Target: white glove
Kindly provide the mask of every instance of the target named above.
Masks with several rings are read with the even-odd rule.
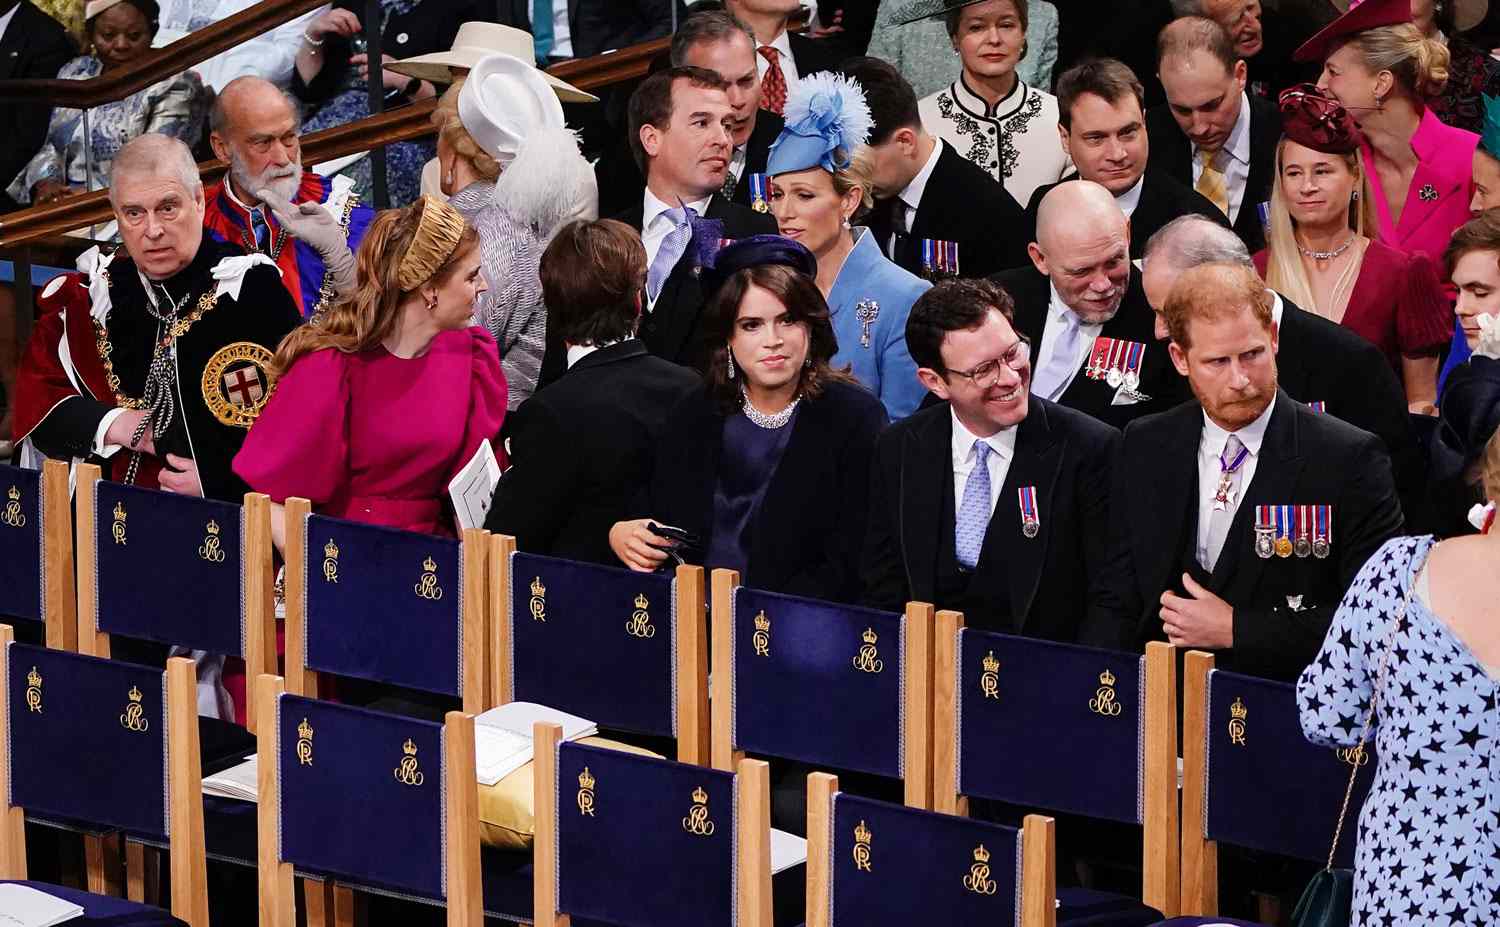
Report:
[[[256,195],[273,213],[281,227],[294,237],[313,247],[323,259],[326,273],[332,281],[336,296],[346,296],[353,292],[356,283],[355,258],[348,246],[344,230],[339,222],[321,204],[310,202],[294,205],[271,190],[259,190]]]
[[[1481,332],[1477,347],[1473,353],[1495,359],[1500,360],[1500,317],[1487,313],[1482,313],[1476,318]]]

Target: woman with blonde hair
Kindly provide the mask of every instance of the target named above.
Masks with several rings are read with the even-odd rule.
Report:
[[[1375,237],[1378,222],[1359,149],[1360,132],[1344,107],[1306,84],[1282,93],[1283,137],[1278,146],[1270,209],[1267,248],[1255,256],[1256,264],[1270,287],[1297,305],[1351,329],[1381,349],[1403,383],[1411,410],[1428,413],[1436,401],[1438,357],[1453,328],[1452,314],[1441,291],[1436,264],[1423,253],[1406,254]]]
[[[321,514],[419,532],[454,534],[442,505],[450,479],[471,459],[481,442],[497,435],[505,414],[506,386],[493,341],[485,330],[472,324],[475,302],[485,289],[476,234],[450,205],[425,197],[405,209],[384,211],[372,222],[357,255],[357,288],[350,298],[287,336],[274,357],[279,384],[234,461],[235,473],[279,505],[289,496],[307,497]],[[278,547],[283,535],[280,518],[274,518]]]
[[[539,271],[541,257],[555,230],[567,222],[597,218],[598,189],[592,167],[582,155],[576,138],[566,126],[560,99],[578,102],[596,99],[512,56],[498,52],[484,58],[445,92],[431,118],[438,130],[437,159],[441,191],[478,233],[481,265],[488,289],[478,300],[476,321],[495,338],[509,389],[509,408],[514,409],[535,391],[545,350],[546,314]]]

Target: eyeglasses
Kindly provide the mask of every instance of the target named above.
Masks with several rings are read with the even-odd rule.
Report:
[[[1024,372],[1030,360],[1030,345],[1024,338],[1019,340],[1000,358],[986,361],[967,371],[950,371],[955,375],[969,379],[977,389],[987,389],[998,382],[1002,365],[1017,373]]]

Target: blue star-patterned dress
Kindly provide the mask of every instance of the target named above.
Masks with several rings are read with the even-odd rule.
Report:
[[[1500,764],[1496,764],[1498,736],[1497,685],[1471,652],[1416,594],[1392,643],[1390,631],[1401,604],[1435,541],[1427,537],[1389,540],[1362,568],[1343,600],[1316,661],[1305,669],[1297,686],[1303,732],[1313,742],[1338,748],[1358,743],[1385,648],[1392,647],[1373,725],[1378,759],[1374,782],[1359,817],[1352,924],[1374,927],[1500,924]]]

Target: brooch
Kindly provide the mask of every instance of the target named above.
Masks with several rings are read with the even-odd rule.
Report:
[[[1438,199],[1438,192],[1434,186],[1430,183],[1422,186],[1419,192],[1419,196],[1421,200],[1429,202],[1434,201]]]

